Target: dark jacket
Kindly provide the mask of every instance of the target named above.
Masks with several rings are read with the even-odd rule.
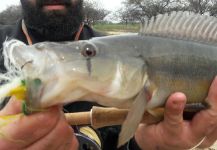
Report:
[[[22,30],[21,25],[21,21],[18,21],[16,25],[0,26],[0,48],[2,51],[2,45],[5,40],[14,38],[22,41],[26,43],[27,43],[27,40]],[[99,134],[100,134],[103,145],[103,150],[116,150],[116,146],[119,132],[120,131],[120,127],[119,126],[116,126],[112,127],[108,127],[102,128],[98,130]],[[66,105],[64,108],[67,112],[72,112],[87,111],[91,109],[93,105],[97,105],[96,104],[88,102],[77,102]],[[100,33],[93,30],[93,29],[86,25],[85,24],[83,30],[81,33],[80,40],[84,40],[92,38],[93,37],[102,36],[104,35]],[[2,72],[6,71],[5,70],[3,63],[3,58],[1,54],[0,65],[0,71]],[[39,40],[34,39],[34,36],[31,35],[31,32],[29,33],[32,39],[33,43],[36,43],[41,41]],[[124,147],[121,148],[122,150],[127,149],[125,145]],[[136,148],[132,148],[130,149],[136,150]]]

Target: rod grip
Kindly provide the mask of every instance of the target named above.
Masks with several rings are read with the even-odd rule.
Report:
[[[79,125],[77,126],[84,125],[89,125],[91,124],[91,120],[90,119],[91,113],[89,112],[80,112],[76,113],[65,113],[65,115],[67,122],[71,125]]]
[[[65,113],[66,119],[70,125],[90,125],[95,129],[107,126],[120,125],[123,123],[126,118],[128,113],[128,109],[120,109],[114,108],[98,107],[94,106],[90,112],[69,113]],[[141,122],[144,123],[149,124],[153,124],[158,122],[163,118],[157,117],[155,117],[147,112],[146,111]]]
[[[115,125],[119,125],[123,123],[127,115],[128,111],[127,109],[108,108],[99,107],[95,107],[95,105],[92,109],[92,121],[91,123],[92,127],[96,129],[102,127]]]

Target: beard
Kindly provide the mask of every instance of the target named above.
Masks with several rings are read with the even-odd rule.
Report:
[[[21,0],[22,7],[24,20],[26,25],[29,29],[33,31],[34,35],[41,37],[45,40],[57,41],[68,40],[72,40],[74,34],[78,31],[79,27],[83,20],[83,0],[77,0],[73,3],[72,0],[35,0],[35,4],[34,4],[28,0]],[[63,4],[65,6],[65,10],[58,10],[46,11],[42,8],[47,4],[55,4],[55,3],[59,4]]]

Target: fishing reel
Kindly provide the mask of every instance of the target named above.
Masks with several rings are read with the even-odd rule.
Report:
[[[92,128],[88,126],[84,126],[80,127],[74,127],[76,137],[77,137],[79,144],[79,150],[102,150],[102,147],[101,138],[99,134],[99,132],[98,132]]]

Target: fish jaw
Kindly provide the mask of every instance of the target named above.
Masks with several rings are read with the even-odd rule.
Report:
[[[64,78],[55,79],[56,83],[54,83],[55,85],[60,84],[55,92],[57,96],[60,92],[59,87],[64,88],[61,92],[67,91],[69,95],[73,95],[69,98],[65,99],[62,97],[54,103],[65,103],[84,100],[89,101],[93,101],[105,106],[119,107],[124,105],[124,107],[129,107],[132,102],[132,99],[140,92],[144,85],[145,81],[147,77],[145,72],[143,69],[143,62],[135,60],[136,67],[120,61],[114,63],[110,63],[112,64],[107,66],[110,72],[106,71],[102,73],[101,70],[104,71],[104,70],[100,68],[104,67],[105,70],[105,65],[100,65],[101,60],[97,61],[92,60],[92,64],[93,68],[91,75],[86,71],[80,71],[76,69],[69,71],[64,70],[59,73],[66,72],[62,75],[56,75],[59,76],[63,76]],[[41,101],[46,101],[46,106],[53,104],[54,98],[52,98],[53,92],[44,92],[50,94],[43,97]],[[75,95],[69,93],[74,91],[77,91]],[[63,96],[67,96],[66,92]],[[48,91],[51,89],[47,87]],[[81,94],[76,95],[77,92]],[[59,67],[62,68],[67,68],[65,67]]]
[[[101,97],[102,99],[97,99],[96,101],[103,105],[110,106],[117,106],[125,102],[134,98],[139,92],[143,86],[144,83],[143,78],[144,74],[143,69],[144,62],[140,59],[132,57],[129,53],[121,55],[115,51],[111,52],[106,50],[111,47],[105,47],[94,57],[88,59],[82,56],[82,47],[92,44],[91,41],[81,41],[77,42],[73,42],[64,44],[48,42],[40,43],[31,46],[23,45],[14,46],[12,52],[16,62],[21,68],[25,78],[30,81],[27,90],[30,99],[28,103],[30,107],[42,108],[51,106],[59,103],[60,104],[82,100],[84,96],[89,101],[93,101],[91,97]],[[42,85],[38,87],[33,86],[31,80],[38,79],[42,80]],[[104,99],[108,99],[112,102],[104,102]],[[38,88],[36,93],[34,93],[35,88]],[[87,95],[91,96],[90,99]],[[96,47],[100,49],[100,46]],[[28,64],[27,62],[31,60]]]
[[[130,91],[123,90],[122,87],[121,83],[117,83],[120,84],[119,88],[115,87],[113,90],[114,85],[114,81],[100,82],[98,80],[88,79],[88,77],[86,78],[79,79],[73,80],[68,80],[64,79],[55,80],[55,85],[51,84],[50,86],[56,87],[51,90],[52,89],[48,86],[46,87],[47,91],[46,92],[45,88],[43,93],[46,93],[40,98],[40,107],[46,107],[62,103],[66,103],[85,100],[88,101],[93,101],[98,103],[98,104],[106,106],[119,107],[129,108],[133,101],[133,99],[138,93],[141,89],[142,85],[140,81],[135,82],[135,80],[132,80],[135,85],[129,83],[128,86],[132,85],[132,87],[136,87],[132,90],[131,91],[129,86],[124,88]],[[135,83],[140,83],[136,85]]]
[[[142,72],[140,68],[132,70],[129,68],[128,76],[122,76],[127,73],[122,71],[123,67],[118,66],[116,70],[117,71],[114,76],[110,76],[103,81],[102,79],[91,76],[77,72],[68,72],[63,74],[64,70],[57,72],[61,74],[54,74],[49,78],[45,78],[41,77],[41,87],[35,87],[32,82],[27,82],[29,86],[27,86],[27,90],[30,96],[32,92],[37,94],[33,97],[31,96],[28,97],[29,101],[28,103],[29,107],[36,108],[44,108],[59,104],[63,104],[72,102],[85,100],[88,101],[93,101],[105,106],[122,107],[129,107],[132,103],[134,98],[141,90],[144,85],[146,78]]]

